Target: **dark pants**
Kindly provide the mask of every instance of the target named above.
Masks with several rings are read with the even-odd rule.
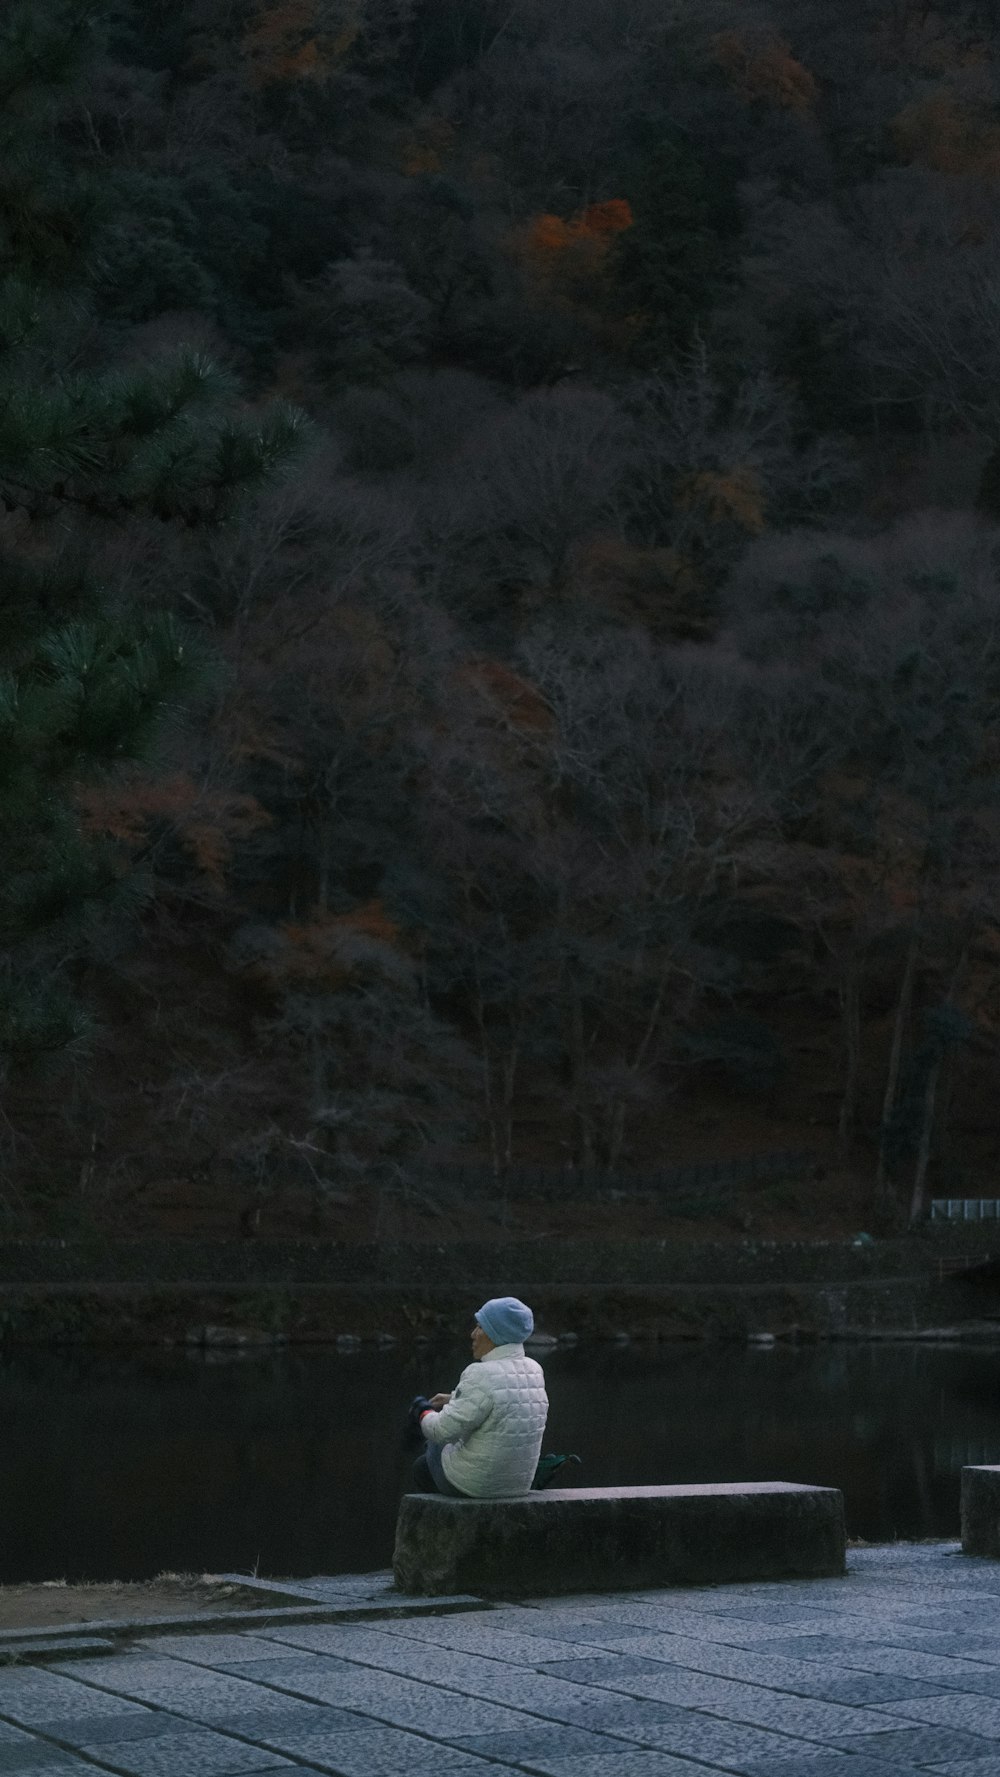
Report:
[[[469,1497],[451,1484],[444,1471],[440,1447],[428,1443],[414,1465],[412,1474],[413,1482],[413,1490],[426,1493],[439,1493],[449,1497]]]

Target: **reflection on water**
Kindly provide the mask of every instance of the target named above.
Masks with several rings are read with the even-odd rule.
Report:
[[[396,1507],[413,1457],[402,1448],[400,1424],[412,1394],[451,1387],[467,1357],[465,1347],[452,1351],[400,1350],[342,1355],[328,1349],[285,1350],[214,1363],[203,1354],[164,1351],[9,1353],[0,1369],[0,1404],[5,1432],[0,1460],[4,1520],[0,1580],[145,1578],[164,1570],[258,1570],[265,1576],[368,1570],[389,1564]],[[877,1344],[761,1349],[680,1344],[655,1348],[580,1347],[543,1354],[551,1406],[546,1448],[579,1452],[581,1485],[782,1479],[838,1485],[846,1495],[849,1535],[871,1539],[958,1535],[959,1470],[965,1462],[1000,1462],[1000,1350]]]

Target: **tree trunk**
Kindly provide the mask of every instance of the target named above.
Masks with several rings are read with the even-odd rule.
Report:
[[[502,1064],[502,1095],[501,1099],[502,1123],[498,1123],[498,1138],[502,1135],[502,1148],[498,1139],[499,1159],[502,1171],[502,1225],[505,1236],[509,1230],[510,1178],[512,1162],[512,1105],[515,1079],[519,1055],[517,1043],[512,1039],[507,1053]]]
[[[951,1171],[953,1156],[953,1147],[951,1139],[951,1117],[956,1071],[954,1052],[950,1050],[944,1059],[939,1085],[936,1120],[938,1135],[937,1151],[941,1173],[946,1179]]]
[[[943,1042],[931,1066],[926,1083],[920,1137],[910,1210],[910,1225],[922,1219],[925,1212],[926,1180],[929,1164],[935,1116],[936,1099],[942,1068],[949,1051],[948,1046]],[[963,948],[955,967],[949,984],[945,1005],[953,1005],[957,987],[967,959],[967,948]]]
[[[926,1453],[921,1442],[917,1438],[912,1445],[913,1469],[915,1489],[920,1509],[922,1535],[932,1537],[935,1532],[935,1516],[933,1500],[927,1472]]]
[[[846,1159],[850,1151],[855,1127],[860,1066],[861,1020],[860,1016],[861,996],[861,960],[857,954],[852,954],[848,963],[846,980],[842,983],[841,1000],[844,1024],[846,1071],[838,1121],[838,1147],[842,1159]]]
[[[887,1153],[887,1136],[895,1103],[901,1065],[904,1038],[910,1010],[917,955],[917,939],[914,935],[909,947],[895,1015],[880,1126],[876,1186],[876,1203],[887,1203],[891,1195],[888,1178]]]
[[[577,1166],[583,1178],[593,1177],[594,1167],[594,1151],[592,1117],[587,1104],[584,1084],[585,1068],[585,1047],[582,1006],[578,996],[574,996],[572,1011],[571,1066],[573,1111],[577,1130]]]
[[[924,1102],[920,1136],[909,1218],[911,1226],[923,1219],[925,1207],[925,1190],[932,1138],[936,1095],[942,1060],[940,1055],[933,1063],[929,1071],[925,1089]]]
[[[615,1103],[610,1122],[607,1159],[607,1169],[609,1177],[613,1179],[618,1168],[624,1143],[626,1108],[624,1101],[620,1097]]]
[[[512,1164],[513,1130],[513,1102],[515,1081],[519,1060],[519,1046],[513,1038],[503,1063],[503,1093],[502,1097],[503,1113],[503,1125],[502,1129],[503,1141],[501,1158],[504,1171],[508,1175]]]
[[[630,1075],[636,1079],[644,1066],[661,1023],[672,970],[669,966],[661,976],[654,999],[635,1050],[628,1066]],[[627,1114],[627,1103],[619,1096],[614,1101],[608,1121],[607,1157],[606,1164],[608,1175],[613,1177],[618,1167],[623,1149]]]
[[[486,1029],[484,1011],[481,1000],[477,996],[475,1016],[480,1039],[484,1104],[489,1139],[491,1168],[496,1180],[500,1177],[500,1157],[497,1126],[494,1104],[492,1059]]]

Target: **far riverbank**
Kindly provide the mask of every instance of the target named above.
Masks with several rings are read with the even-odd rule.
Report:
[[[0,1339],[7,1344],[204,1344],[232,1342],[387,1341],[442,1338],[464,1330],[469,1301],[510,1289],[531,1300],[541,1331],[584,1338],[740,1340],[759,1334],[804,1340],[925,1334],[943,1329],[1000,1329],[1000,1281],[965,1279],[960,1272],[1000,1246],[996,1224],[942,1224],[896,1240],[707,1241],[558,1239],[369,1245],[327,1241],[216,1241],[172,1239],[0,1241]]]

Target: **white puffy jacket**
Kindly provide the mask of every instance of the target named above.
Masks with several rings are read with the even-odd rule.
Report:
[[[543,1371],[538,1363],[526,1356],[522,1343],[498,1345],[464,1370],[447,1407],[424,1415],[420,1425],[427,1440],[442,1447],[442,1466],[449,1481],[463,1493],[478,1497],[518,1496],[530,1490],[540,1452],[548,1411]]]

